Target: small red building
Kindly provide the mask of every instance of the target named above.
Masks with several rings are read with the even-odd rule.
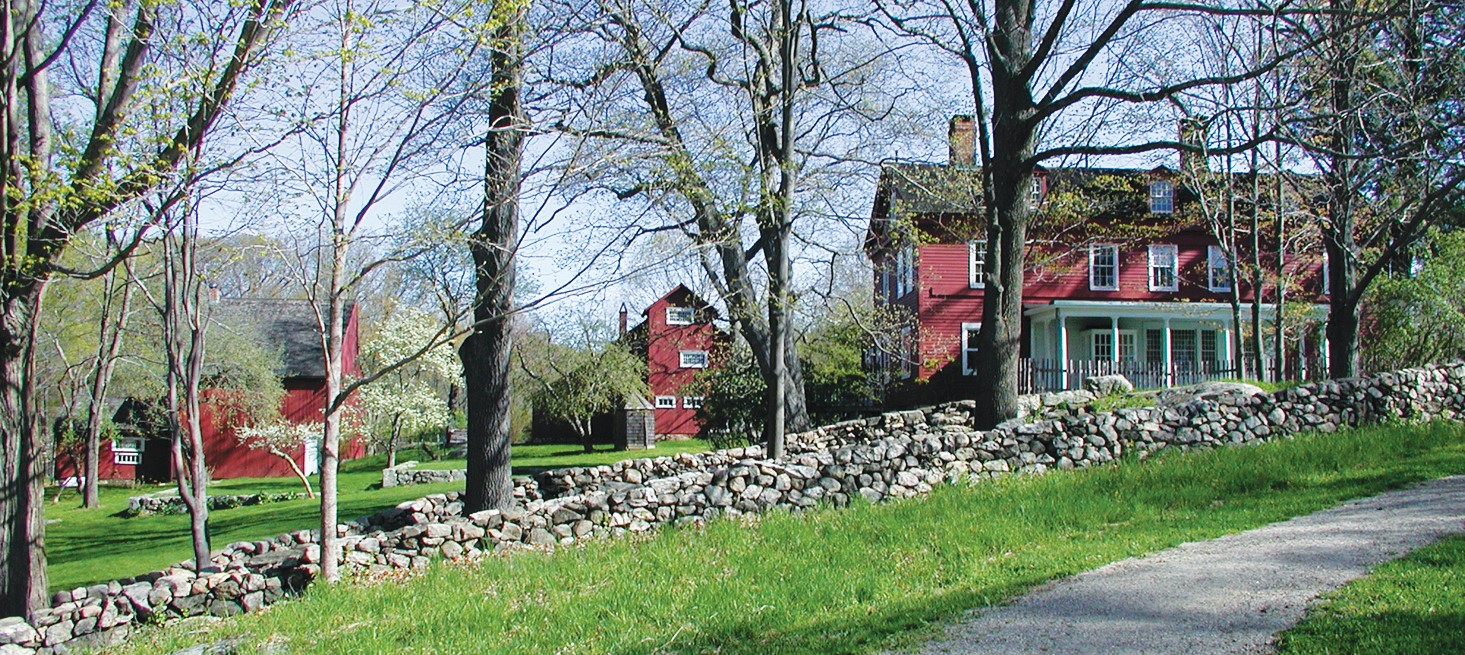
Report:
[[[1287,302],[1310,304],[1287,346],[1291,359],[1281,365],[1288,376],[1306,375],[1305,366],[1319,355],[1322,331],[1314,319],[1325,314],[1323,262],[1320,252],[1289,252],[1280,274],[1259,290],[1242,283],[1234,290],[1226,253],[1200,216],[1197,198],[1173,169],[1036,168],[1031,200],[1039,213],[1028,244],[1023,296],[1022,385],[1029,391],[1075,388],[1089,374],[1123,372],[1141,386],[1157,386],[1236,375],[1231,298],[1238,298],[1245,318],[1258,300],[1263,322],[1269,327],[1278,315],[1278,280],[1284,280]],[[944,392],[957,397],[972,377],[985,293],[983,272],[987,250],[980,171],[975,167],[970,120],[960,116],[951,123],[951,161],[946,165],[892,163],[883,166],[864,248],[874,264],[875,299],[879,305],[903,309],[912,318],[896,346],[872,355],[870,366],[911,382],[941,379]],[[1292,203],[1293,225],[1318,222],[1303,203]],[[1275,250],[1262,256],[1267,263],[1277,261]],[[1278,364],[1262,362],[1267,371]]]
[[[654,409],[654,429],[657,439],[682,439],[701,435],[701,427],[694,417],[704,400],[694,383],[697,374],[715,364],[715,357],[721,334],[712,322],[719,316],[714,308],[684,285],[679,285],[653,303],[642,314],[645,320],[627,332],[627,336],[646,357],[648,386],[652,395],[651,404]]]
[[[280,367],[278,371],[284,391],[280,411],[285,420],[295,423],[321,422],[326,400],[324,354],[317,313],[308,301],[294,300],[226,298],[218,301],[212,308],[210,330],[227,332],[254,340],[262,347],[280,351]],[[102,441],[98,475],[104,480],[168,481],[173,478],[170,452],[171,442],[157,405],[138,399],[128,399],[121,404],[113,419],[121,435],[114,440]],[[221,419],[218,407],[205,401],[201,412],[206,464],[214,479],[288,476],[293,474],[285,461],[264,451],[252,449],[238,439],[234,427]],[[353,302],[347,306],[343,350],[346,377],[361,375],[358,365],[358,311]],[[314,443],[293,453],[296,463],[308,474],[316,474],[320,458]],[[61,456],[57,463],[58,478],[65,480],[76,476],[77,467],[70,456]],[[342,457],[350,460],[365,454],[361,439],[351,439],[343,444]]]

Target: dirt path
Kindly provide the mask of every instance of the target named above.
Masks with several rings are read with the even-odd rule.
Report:
[[[1369,568],[1450,534],[1465,532],[1465,476],[1452,476],[1410,488],[1350,502],[1328,510],[1209,541],[1186,544],[1141,558],[1127,560],[1043,586],[1005,606],[959,622],[918,652],[922,654],[1090,654],[1203,655],[1271,652],[1272,635],[1296,624],[1311,599],[1366,573]]]

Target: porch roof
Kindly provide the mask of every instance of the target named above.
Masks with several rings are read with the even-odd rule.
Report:
[[[1230,303],[1202,302],[1107,301],[1081,300],[1054,300],[1047,304],[1035,306],[1025,309],[1024,314],[1031,319],[1040,321],[1055,319],[1060,311],[1064,317],[1103,317],[1205,320],[1212,321],[1229,321],[1231,316],[1231,307]],[[1260,307],[1264,319],[1271,320],[1276,314],[1276,303],[1262,303]],[[1312,305],[1312,313],[1319,318],[1326,316],[1326,305]],[[1245,302],[1240,305],[1243,315],[1250,315],[1251,303]]]

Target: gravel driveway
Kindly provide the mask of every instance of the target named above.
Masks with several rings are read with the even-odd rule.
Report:
[[[922,647],[921,654],[1063,654],[1142,653],[1148,655],[1197,655],[1271,652],[1273,635],[1298,623],[1310,600],[1366,573],[1370,568],[1451,533],[1465,533],[1465,476],[1454,476],[1370,498],[1352,501],[1328,510],[1209,541],[1190,543],[1141,558],[1126,560],[1040,587],[1008,604],[949,626],[945,636]]]

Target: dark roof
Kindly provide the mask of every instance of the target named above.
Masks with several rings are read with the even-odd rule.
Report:
[[[213,306],[210,316],[215,328],[229,331],[252,339],[262,348],[279,351],[282,365],[276,373],[283,378],[325,378],[324,354],[320,330],[320,320],[310,301],[254,298],[224,298]],[[347,303],[344,311],[349,320],[354,303]]]
[[[710,312],[714,318],[718,315],[716,309],[684,284],[680,283],[670,291],[649,305],[640,315],[647,316],[652,306],[665,300],[669,302],[677,299],[691,304],[677,306],[691,306],[703,312]]]

